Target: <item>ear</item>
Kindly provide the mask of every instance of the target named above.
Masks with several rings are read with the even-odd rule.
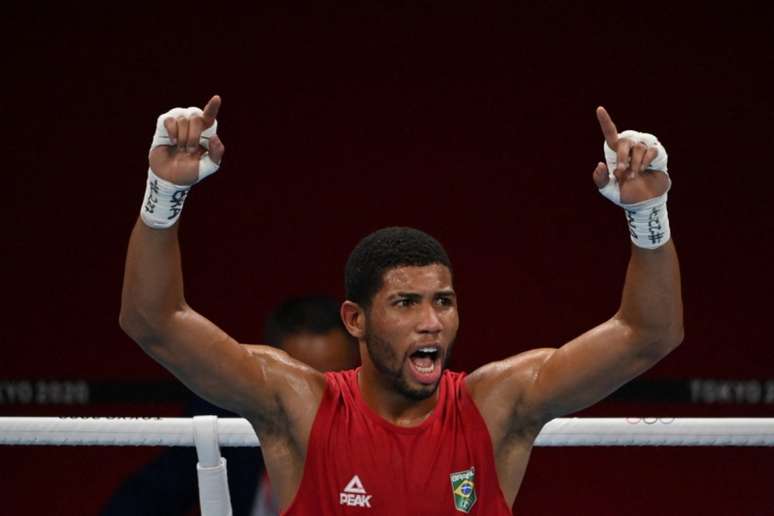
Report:
[[[345,301],[341,306],[340,312],[343,323],[347,330],[354,338],[359,339],[363,338],[365,334],[365,311],[357,304],[350,301]]]

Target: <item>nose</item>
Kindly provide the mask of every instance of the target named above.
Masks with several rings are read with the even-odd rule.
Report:
[[[441,331],[443,326],[436,308],[433,303],[427,303],[422,306],[419,323],[416,330],[420,333],[437,333]]]

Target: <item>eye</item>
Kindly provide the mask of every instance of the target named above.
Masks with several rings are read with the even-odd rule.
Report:
[[[438,296],[440,297],[436,298],[436,303],[442,306],[452,306],[454,305],[454,301],[452,297],[450,296]]]
[[[414,304],[415,302],[413,299],[409,298],[401,298],[397,300],[396,300],[394,304],[394,306],[401,307],[408,307]]]

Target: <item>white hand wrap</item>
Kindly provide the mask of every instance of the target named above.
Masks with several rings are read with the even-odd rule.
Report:
[[[155,131],[150,149],[151,151],[156,147],[162,145],[170,146],[177,144],[172,142],[164,125],[164,121],[169,118],[175,118],[184,117],[189,119],[195,116],[200,116],[203,114],[202,110],[196,107],[188,108],[175,108],[163,114],[158,117]],[[209,153],[204,153],[200,159],[199,166],[198,182],[217,171],[220,165],[215,163],[209,158]],[[210,128],[203,130],[200,136],[199,144],[209,150],[209,139],[217,134],[217,119]]]
[[[149,167],[144,199],[140,214],[143,221],[146,225],[154,229],[165,229],[171,227],[178,219],[183,207],[184,202],[192,186],[185,186],[177,185],[156,176]]]
[[[604,142],[603,149],[608,170],[609,181],[606,186],[598,190],[601,194],[625,210],[629,227],[632,242],[639,247],[649,249],[654,249],[663,245],[671,239],[671,234],[666,203],[671,185],[671,178],[666,192],[658,197],[632,204],[621,203],[619,182],[613,173],[618,163],[617,154]],[[619,138],[627,138],[639,143],[643,143],[649,148],[657,148],[657,155],[646,169],[661,172],[668,176],[667,169],[668,156],[665,149],[654,135],[628,130],[619,134]]]
[[[171,227],[178,219],[183,207],[184,202],[190,190],[192,185],[177,185],[158,177],[149,167],[145,195],[141,210],[141,217],[144,223],[153,229],[162,229]],[[156,127],[150,150],[162,145],[169,146],[176,145],[171,139],[164,125],[164,121],[169,118],[201,116],[202,110],[195,107],[188,108],[175,108],[159,116],[157,120]],[[205,153],[200,157],[197,183],[218,170],[219,165],[210,158],[209,153]],[[209,140],[217,133],[217,119],[213,125],[202,132],[198,144],[209,150]]]

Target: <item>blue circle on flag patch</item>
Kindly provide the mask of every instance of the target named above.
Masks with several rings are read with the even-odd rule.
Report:
[[[464,496],[469,496],[473,489],[471,485],[468,483],[466,483],[461,486],[461,491]]]

